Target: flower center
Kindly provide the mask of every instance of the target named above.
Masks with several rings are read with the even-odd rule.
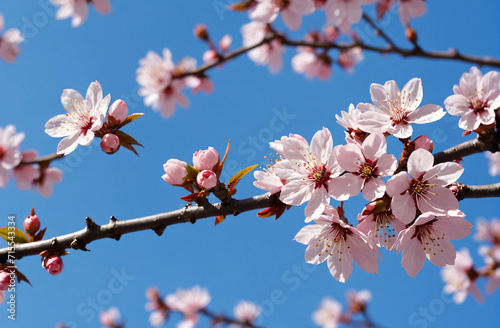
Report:
[[[327,182],[330,180],[330,174],[331,173],[326,170],[326,165],[322,164],[320,167],[314,166],[310,168],[309,178],[315,181],[315,189],[321,188],[323,186],[328,190]]]
[[[470,109],[474,111],[475,113],[479,113],[483,111],[487,106],[488,100],[483,100],[484,95],[482,92],[485,90],[477,90],[476,88],[476,94],[473,94],[470,99]]]

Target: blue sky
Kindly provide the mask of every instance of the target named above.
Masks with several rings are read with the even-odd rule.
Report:
[[[212,146],[222,153],[229,138],[233,146],[226,165],[227,177],[248,165],[262,163],[270,152],[267,143],[289,133],[299,133],[308,139],[324,125],[331,130],[336,144],[343,143],[343,130],[335,121],[335,115],[352,103],[370,102],[369,85],[393,79],[402,87],[411,78],[420,77],[423,83],[425,104],[441,104],[470,65],[464,63],[416,59],[365,53],[365,59],[351,76],[335,66],[329,81],[310,80],[293,72],[289,63],[296,49],[287,49],[283,72],[271,76],[266,68],[258,67],[245,56],[209,73],[216,87],[213,94],[189,95],[191,106],[167,120],[143,106],[135,79],[138,62],[150,50],[158,52],[168,46],[176,61],[188,55],[200,59],[206,46],[193,37],[192,30],[196,24],[205,22],[213,39],[218,40],[225,34],[233,35],[233,48],[241,45],[240,26],[248,21],[247,15],[222,10],[229,0],[199,1],[112,1],[113,13],[103,17],[92,9],[86,22],[79,28],[71,28],[69,20],[55,21],[53,7],[46,1],[5,1],[0,10],[5,17],[6,28],[17,27],[28,37],[15,64],[0,63],[0,94],[1,126],[13,124],[27,135],[21,149],[36,148],[42,155],[54,152],[59,141],[44,134],[44,122],[63,111],[59,96],[64,88],[73,88],[84,94],[91,81],[99,80],[105,94],[127,100],[131,112],[142,112],[146,115],[124,129],[146,147],[139,150],[140,158],[123,149],[110,157],[100,150],[97,139],[91,147],[80,147],[67,158],[56,163],[65,173],[64,182],[56,186],[53,197],[46,199],[35,193],[17,190],[14,181],[0,191],[0,222],[6,222],[8,214],[16,214],[19,226],[34,206],[50,237],[82,229],[86,215],[104,225],[112,215],[121,220],[173,210],[182,206],[183,190],[168,185],[161,179],[163,162],[171,158],[190,161],[194,151]],[[42,269],[38,258],[32,257],[18,261],[19,268],[31,279],[33,287],[22,284],[18,290],[18,313],[15,325],[7,319],[6,304],[0,306],[0,325],[10,327],[54,327],[58,322],[73,323],[72,327],[100,327],[90,303],[95,298],[99,307],[117,306],[130,327],[148,326],[144,292],[149,287],[157,285],[164,295],[198,284],[209,289],[212,296],[211,309],[230,313],[241,298],[264,306],[262,325],[266,327],[316,327],[310,317],[324,296],[332,297],[342,302],[346,291],[352,289],[370,289],[374,295],[369,310],[373,319],[385,327],[495,327],[499,326],[499,294],[486,296],[486,304],[480,305],[470,297],[460,306],[443,297],[440,269],[428,262],[414,279],[407,276],[400,264],[401,254],[384,252],[378,275],[366,273],[356,266],[346,285],[339,283],[331,277],[326,265],[312,266],[304,262],[304,246],[293,241],[295,234],[304,226],[303,206],[292,209],[276,222],[247,213],[231,218],[214,228],[212,219],[169,227],[161,238],[149,230],[125,236],[120,241],[106,240],[91,243],[89,253],[74,251],[64,258],[65,268],[59,276],[51,276]],[[426,1],[429,13],[412,21],[424,49],[445,50],[455,46],[463,53],[499,57],[498,6],[494,0],[476,0],[474,7],[461,0]],[[415,136],[426,134],[434,139],[436,152],[462,141],[457,118],[448,115],[437,123],[415,127]],[[465,158],[465,172],[460,181],[467,184],[486,184],[500,181],[489,176],[484,155],[480,154]],[[474,224],[479,217],[498,217],[498,199],[464,200],[460,207]],[[397,15],[387,18],[386,30],[401,46],[409,47]],[[302,32],[287,32],[290,36],[300,38],[305,31],[321,27],[324,21],[322,12],[305,18]],[[262,193],[252,185],[253,178],[249,175],[240,183],[236,197],[243,198]],[[352,223],[365,202],[359,195],[348,203],[347,214]],[[480,265],[482,261],[477,254],[478,244],[470,236],[454,243],[457,249],[468,246]],[[389,147],[399,157],[400,146],[392,140]],[[424,308],[430,309],[430,316],[422,321]],[[358,32],[364,34],[365,26],[359,25]],[[374,37],[367,36],[376,44],[382,44]],[[277,118],[283,124],[273,125]]]

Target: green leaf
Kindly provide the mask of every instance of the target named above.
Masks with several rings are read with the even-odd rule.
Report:
[[[20,229],[13,227],[2,227],[4,228],[0,228],[0,236],[9,243],[11,242],[18,243],[28,243],[28,238]]]
[[[228,185],[229,193],[231,196],[235,194],[236,192],[235,187],[237,184],[241,179],[244,176],[248,173],[255,169],[255,168],[259,165],[257,164],[248,167],[240,171],[231,178]]]

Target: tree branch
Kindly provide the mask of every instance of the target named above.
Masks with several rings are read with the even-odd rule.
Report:
[[[119,240],[122,235],[133,232],[152,229],[160,236],[166,227],[174,224],[188,222],[194,223],[199,219],[224,215],[237,215],[240,213],[262,208],[268,207],[273,197],[266,194],[240,200],[232,200],[230,204],[224,204],[220,203],[201,206],[188,206],[174,211],[133,219],[122,221],[118,221],[112,216],[108,224],[100,226],[93,222],[90,218],[86,218],[87,227],[79,231],[60,236],[47,240],[23,244],[16,244],[14,249],[10,248],[6,248],[0,249],[0,263],[6,263],[10,249],[10,256],[20,259],[25,256],[36,255],[45,250],[52,250],[57,251],[71,248],[87,251],[86,245],[96,240],[107,238]]]
[[[466,156],[487,151],[496,149],[496,142],[492,142],[492,140],[481,138],[477,138],[472,140],[467,141],[435,154],[434,155],[434,164],[458,160]]]
[[[494,183],[496,184],[484,185],[461,185],[461,191],[459,195],[459,200],[467,198],[477,198],[496,197],[500,197],[500,183]]]
[[[23,161],[18,165],[25,165],[40,164],[48,162],[50,163],[52,160],[59,159],[64,157],[64,155],[62,154],[53,153],[53,154],[42,156],[37,157],[32,160],[28,161]]]

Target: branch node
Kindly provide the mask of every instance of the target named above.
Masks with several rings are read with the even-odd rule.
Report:
[[[57,243],[57,238],[55,237],[53,237],[51,241],[52,246],[53,245],[56,245]]]
[[[117,240],[115,241],[119,241],[121,237],[121,235],[115,233],[115,226],[118,221],[114,216],[111,216],[110,219],[109,224],[111,225],[110,230],[108,233],[111,237],[111,238]]]
[[[153,229],[153,230],[158,236],[162,236],[162,235],[164,232],[166,228],[167,227],[161,227],[159,228]]]
[[[82,243],[79,239],[75,237],[71,243],[70,246],[72,249],[86,251],[91,251],[87,249],[85,244]]]
[[[93,230],[99,228],[99,224],[98,226],[91,218],[87,217],[86,216],[85,220],[88,230]]]
[[[110,219],[109,223],[114,223],[118,221],[114,216],[111,216]]]

